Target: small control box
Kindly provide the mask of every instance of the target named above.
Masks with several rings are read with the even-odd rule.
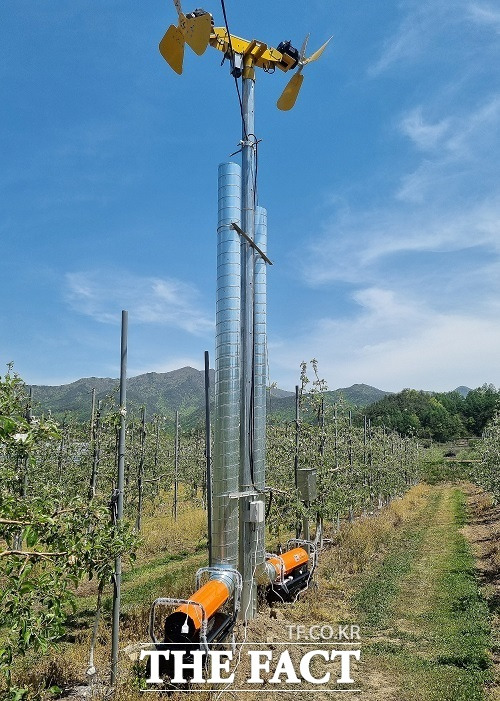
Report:
[[[248,520],[251,523],[263,523],[265,519],[265,508],[264,501],[260,500],[254,500],[249,503]]]

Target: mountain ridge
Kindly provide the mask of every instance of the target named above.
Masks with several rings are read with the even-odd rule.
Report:
[[[138,411],[144,405],[149,419],[155,414],[163,416],[167,424],[172,424],[175,419],[175,414],[178,410],[184,427],[189,428],[203,423],[205,407],[205,383],[204,372],[188,366],[164,373],[152,372],[143,373],[127,379],[127,408],[130,414]],[[119,382],[117,378],[86,377],[61,385],[27,385],[32,388],[34,404],[44,411],[50,411],[58,420],[69,415],[80,421],[88,421],[91,413],[92,389],[96,389],[96,399],[103,401],[108,397],[114,397],[118,401]],[[327,404],[334,404],[342,399],[351,407],[363,408],[393,393],[362,383],[356,383],[350,386],[326,391],[324,396]],[[268,396],[268,413],[277,418],[293,419],[295,410],[295,392],[271,387]],[[213,405],[215,373],[211,368],[210,375],[211,402]],[[471,390],[461,385],[456,391],[462,393]]]
[[[205,402],[204,395],[204,372],[188,366],[164,373],[150,372],[127,378],[127,408],[132,413],[144,405],[149,418],[154,414],[163,415],[168,423],[175,419],[175,412],[179,411],[184,420],[184,424],[195,424],[203,419]],[[118,396],[119,380],[114,378],[87,377],[62,385],[27,385],[32,389],[34,404],[40,406],[42,410],[50,411],[57,419],[69,414],[81,421],[89,420],[91,411],[92,389],[96,389],[96,400],[105,401],[107,397]],[[389,393],[364,384],[356,384],[349,388],[342,388],[324,393],[328,402],[339,401],[341,394],[349,404],[364,407]],[[287,413],[293,411],[295,400],[295,392],[272,387],[269,391],[270,412]],[[211,368],[210,375],[211,401],[213,401],[215,373]]]

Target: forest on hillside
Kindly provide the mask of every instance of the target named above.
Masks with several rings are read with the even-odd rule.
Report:
[[[432,439],[439,442],[444,442],[462,437],[481,436],[487,423],[492,419],[495,413],[500,407],[500,391],[491,384],[485,384],[480,387],[469,391],[465,397],[457,391],[442,393],[432,393],[410,389],[405,389],[400,393],[388,395],[368,407],[363,411],[375,426],[385,426],[396,431],[400,434]]]

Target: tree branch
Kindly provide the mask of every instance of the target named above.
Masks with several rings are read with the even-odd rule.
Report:
[[[0,524],[15,525],[30,525],[31,522],[27,521],[23,521],[7,519],[0,518]]]
[[[0,552],[0,557],[15,555],[23,556],[28,558],[31,557],[39,557],[45,559],[50,559],[55,557],[59,557],[63,556],[68,555],[68,551],[58,552],[45,552],[31,551],[15,550],[9,549]]]

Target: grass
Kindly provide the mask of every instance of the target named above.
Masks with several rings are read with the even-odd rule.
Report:
[[[389,701],[484,701],[483,686],[490,678],[489,648],[491,644],[487,606],[481,595],[475,575],[474,559],[460,529],[467,519],[464,495],[460,490],[445,484],[421,484],[374,515],[367,515],[343,526],[339,532],[330,532],[331,546],[321,555],[316,584],[293,605],[275,605],[273,618],[265,607],[248,628],[249,640],[286,640],[286,623],[316,624],[362,623],[363,658],[358,677],[364,688],[362,698]],[[196,569],[205,563],[205,514],[185,504],[176,523],[167,512],[144,520],[145,543],[135,568],[126,571],[123,584],[124,611],[121,634],[121,646],[147,639],[147,617],[151,601],[159,595],[184,596],[190,595]],[[79,610],[73,624],[74,643],[63,644],[56,653],[37,661],[27,661],[20,679],[34,690],[50,682],[59,686],[84,681],[92,609],[95,604],[95,595],[90,582],[80,591]],[[142,697],[133,673],[133,664],[122,655],[125,681],[114,698],[120,701],[137,701]],[[107,617],[100,630],[95,666],[105,670],[109,662],[110,635]]]
[[[361,621],[367,626],[380,628],[388,623],[390,611],[390,605],[399,590],[399,584],[402,578],[409,573],[413,562],[421,546],[425,528],[420,524],[422,520],[428,520],[432,515],[437,507],[439,499],[439,494],[431,494],[428,504],[419,516],[417,523],[411,521],[394,539],[391,545],[391,550],[361,586],[355,598],[356,606],[361,615]]]
[[[481,594],[475,574],[474,559],[460,529],[466,520],[465,501],[461,490],[438,486],[424,513],[427,519],[423,526],[418,526],[403,535],[361,588],[355,600],[370,629],[372,638],[380,638],[380,624],[387,626],[383,640],[375,639],[368,645],[368,656],[371,664],[398,679],[401,701],[483,701],[484,685],[491,677],[488,650],[491,645],[488,608]]]

